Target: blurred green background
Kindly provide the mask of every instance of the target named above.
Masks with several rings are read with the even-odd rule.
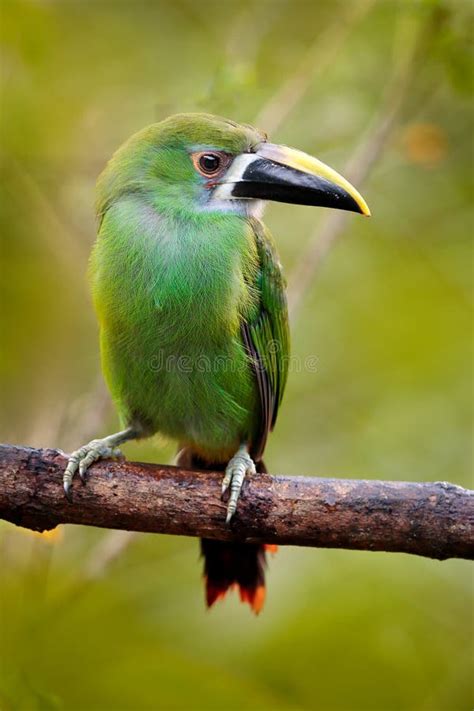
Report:
[[[468,54],[473,10],[468,2],[245,0],[169,0],[165,2],[1,0],[2,83],[1,96],[2,195],[1,362],[1,441],[73,449],[91,438],[116,430],[117,422],[101,382],[96,326],[85,277],[94,232],[94,181],[116,146],[141,127],[180,110],[206,110],[270,129],[272,140],[308,150],[340,171],[359,146],[373,146],[386,117],[394,124],[362,190],[374,214],[371,220],[350,216],[343,234],[317,266],[293,319],[293,354],[317,357],[317,372],[291,372],[279,422],[265,457],[272,472],[424,481],[446,479],[468,487],[471,483],[472,313],[472,103],[472,61]],[[436,562],[406,555],[284,548],[269,562],[267,607],[257,620],[234,597],[205,612],[197,540],[66,527],[49,536],[38,536],[5,524],[0,529],[0,708],[4,711],[56,710],[99,711],[156,709],[201,710],[387,710],[448,711],[472,708],[472,579],[467,561]],[[308,247],[327,226],[327,211],[271,204],[265,216],[279,246],[293,294]],[[169,462],[174,446],[147,442],[124,447],[129,458]]]

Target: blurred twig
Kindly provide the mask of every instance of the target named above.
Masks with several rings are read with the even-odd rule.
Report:
[[[422,23],[408,39],[403,35],[403,52],[398,51],[398,45],[402,44],[399,34],[395,54],[396,59],[393,77],[389,84],[369,131],[342,173],[359,188],[363,185],[385,148],[399,117],[417,69],[419,59],[427,38],[432,32],[436,15],[432,14],[429,21]],[[290,314],[294,322],[304,295],[314,280],[318,268],[330,250],[343,233],[349,218],[349,214],[342,212],[329,213],[322,226],[314,232],[291,275],[289,287],[289,304]]]
[[[374,0],[359,0],[361,1],[347,3],[346,15],[341,17],[338,12],[334,21],[322,35],[318,35],[299,63],[296,69],[281,85],[261,110],[254,121],[255,125],[271,134],[279,128],[294,108],[302,99],[318,74],[322,74],[331,64],[346,41],[351,31],[365,16],[374,4]]]
[[[134,531],[120,530],[112,530],[107,532],[93,548],[83,568],[83,573],[86,579],[95,579],[104,575],[105,571],[123,552],[138,534]]]
[[[29,436],[29,441],[35,442],[60,442],[62,447],[66,449],[75,449],[79,443],[88,440],[98,435],[110,414],[111,402],[102,377],[98,376],[89,391],[81,395],[70,402],[64,397],[62,403],[48,409],[48,414],[37,419],[34,423]]]
[[[24,200],[27,195],[29,203],[42,217],[38,224],[43,224],[42,235],[50,250],[51,254],[67,271],[69,279],[71,274],[82,276],[82,272],[77,270],[77,266],[87,262],[87,251],[84,244],[80,240],[63,221],[32,174],[17,160],[10,158],[8,162],[8,170],[12,171]]]
[[[191,471],[176,467],[125,462],[101,462],[93,466],[87,486],[75,485],[73,505],[65,499],[61,484],[62,475],[67,459],[62,452],[0,445],[0,518],[34,530],[48,530],[63,522],[137,531],[194,536],[224,540],[410,553],[438,559],[454,557],[474,559],[474,492],[445,482],[420,483],[290,477],[274,477],[264,474],[247,478],[237,513],[231,527],[225,524],[225,505],[220,499],[221,472]],[[128,539],[122,534],[113,538],[111,547],[104,544],[101,555],[90,563],[87,571],[89,578],[99,575],[105,564],[122,550]]]

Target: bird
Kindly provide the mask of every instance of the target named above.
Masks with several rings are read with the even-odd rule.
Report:
[[[87,471],[94,461],[119,456],[122,443],[159,434],[178,443],[180,465],[223,472],[222,495],[227,499],[226,522],[231,526],[245,477],[266,471],[262,458],[269,433],[275,424],[287,381],[290,348],[286,284],[274,240],[261,218],[267,201],[336,208],[370,216],[368,205],[356,189],[332,168],[300,150],[271,143],[264,131],[207,113],[181,113],[140,130],[119,147],[98,178],[96,194],[97,236],[90,259],[90,282],[99,325],[102,370],[121,422],[121,431],[90,442],[70,454],[63,477],[64,494],[71,500],[75,474],[85,481]],[[270,546],[205,539],[201,540],[207,607],[237,586],[242,601],[258,614],[264,605],[266,555]]]

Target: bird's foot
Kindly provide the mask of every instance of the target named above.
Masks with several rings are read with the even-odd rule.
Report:
[[[256,474],[256,469],[255,464],[248,452],[246,446],[242,446],[232,458],[227,465],[222,484],[222,495],[230,488],[230,495],[227,507],[226,523],[229,523],[235,513],[239,497],[246,474]]]
[[[97,439],[93,440],[72,453],[69,458],[63,477],[63,486],[67,498],[71,501],[71,492],[72,480],[77,472],[84,484],[86,473],[91,464],[100,459],[113,458],[121,457],[121,452],[116,446],[132,437],[128,435],[128,431],[124,432],[111,435],[102,439]]]

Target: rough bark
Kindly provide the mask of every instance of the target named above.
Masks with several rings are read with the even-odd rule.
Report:
[[[66,523],[139,531],[278,544],[412,553],[437,559],[474,557],[474,492],[445,482],[421,483],[319,478],[271,476],[264,474],[249,477],[244,486],[237,513],[230,527],[225,525],[225,504],[219,499],[222,473],[184,470],[176,467],[117,461],[98,462],[92,468],[86,485],[75,479],[73,486],[73,502],[69,503],[64,496],[61,480],[67,457],[58,451],[0,445],[0,518],[31,529],[41,531]]]

